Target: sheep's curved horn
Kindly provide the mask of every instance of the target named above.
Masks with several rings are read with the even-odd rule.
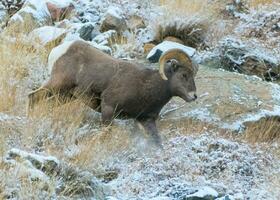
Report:
[[[197,70],[197,64],[193,65],[193,63],[191,59],[183,50],[179,49],[171,49],[166,52],[160,57],[159,62],[160,65],[159,72],[161,76],[164,80],[168,80],[168,79],[165,74],[164,69],[165,63],[169,60],[175,60],[179,62],[181,64],[185,66],[190,68],[190,69],[194,71],[194,74],[196,74]]]

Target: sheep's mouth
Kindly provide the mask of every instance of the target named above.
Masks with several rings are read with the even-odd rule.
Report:
[[[178,95],[187,102],[191,102],[196,100],[197,98],[197,96],[195,92],[186,92],[182,95]]]

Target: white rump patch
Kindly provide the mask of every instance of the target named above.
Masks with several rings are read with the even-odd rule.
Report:
[[[72,44],[76,41],[78,41],[76,40],[74,41],[69,41],[65,42],[62,44],[54,48],[49,55],[48,60],[48,69],[51,74],[51,72],[53,67],[55,63],[60,57],[64,55]]]

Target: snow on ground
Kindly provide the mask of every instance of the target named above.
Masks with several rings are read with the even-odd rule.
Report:
[[[280,190],[269,191],[274,187],[270,183],[269,179],[280,175],[279,166],[279,162],[269,155],[259,150],[254,150],[246,144],[231,141],[226,139],[216,138],[214,133],[206,133],[198,136],[180,136],[169,139],[164,145],[164,151],[156,151],[149,153],[143,153],[142,156],[136,156],[132,154],[119,160],[114,155],[114,159],[108,164],[108,168],[118,170],[120,173],[118,178],[109,183],[114,192],[114,196],[118,199],[151,199],[157,197],[169,197],[166,199],[183,199],[192,193],[198,188],[209,187],[207,191],[216,195],[216,190],[220,196],[230,195],[244,199],[250,199],[259,200],[263,199],[276,200],[280,194]]]
[[[39,44],[40,43],[43,45],[45,45],[56,40],[57,39],[63,36],[67,32],[66,30],[62,28],[58,28],[51,26],[43,26],[45,27],[41,27],[32,31],[29,35],[30,40],[39,40]]]

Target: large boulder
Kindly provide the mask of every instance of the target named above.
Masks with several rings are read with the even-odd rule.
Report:
[[[106,12],[104,17],[101,23],[100,31],[103,32],[105,32],[111,30],[115,30],[119,33],[124,32],[127,28],[126,19],[125,21],[124,15],[121,9],[116,7],[109,7],[108,11]]]
[[[221,67],[227,70],[234,71],[245,74],[250,75],[255,75],[263,79],[270,80],[275,80],[280,78],[280,62],[275,54],[268,49],[260,45],[256,41],[250,42],[243,42],[242,40],[234,38],[226,38],[220,42],[218,49],[219,58],[221,62]]]
[[[21,9],[12,16],[8,23],[8,30],[13,33],[24,32],[28,33],[36,28],[43,26],[51,25],[55,22],[63,19],[71,13],[74,8],[73,4],[69,1],[47,0],[37,1],[39,0],[26,0]]]
[[[52,48],[55,46],[57,46],[65,37],[67,33],[67,30],[62,28],[58,28],[51,26],[46,26],[35,29],[29,35],[30,40],[37,42],[46,47],[51,49]]]
[[[62,20],[66,18],[71,14],[74,9],[74,5],[69,0],[65,1],[53,0],[46,0],[46,4],[51,16],[53,22],[61,21]]]
[[[154,63],[158,62],[159,59],[162,54],[171,49],[180,49],[184,51],[185,53],[191,57],[192,57],[195,55],[196,51],[195,49],[178,43],[169,41],[164,41],[158,45],[152,48],[152,49],[147,56],[147,58],[150,62]]]
[[[36,28],[46,25],[51,25],[52,23],[51,15],[50,14],[46,4],[45,1],[29,0],[27,0],[21,9],[14,15],[13,15],[8,23],[8,31],[11,30],[9,31],[13,33],[24,32],[29,32]]]
[[[161,118],[163,118],[162,123],[170,124],[170,120],[179,126],[185,123],[190,119],[213,125],[223,129],[228,129],[234,132],[243,132],[247,130],[246,122],[256,122],[264,117],[280,115],[280,86],[277,84],[263,81],[259,78],[255,76],[249,76],[231,72],[221,69],[212,68],[204,66],[200,66],[196,79],[197,92],[198,98],[195,102],[190,103],[186,106],[185,102],[178,98],[173,98],[169,104],[162,110]],[[271,130],[267,130],[268,135],[274,131],[274,128],[270,127]],[[272,127],[274,120],[267,121]]]

